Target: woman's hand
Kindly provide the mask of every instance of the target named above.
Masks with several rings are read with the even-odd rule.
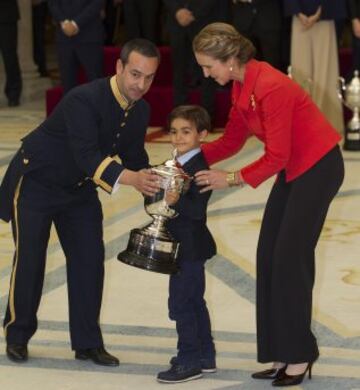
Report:
[[[307,29],[308,25],[308,17],[304,14],[301,12],[297,14],[297,16],[299,20],[304,28],[305,29]]]
[[[226,171],[211,169],[213,170],[204,170],[200,171],[195,174],[195,180],[196,184],[200,186],[205,186],[199,191],[202,193],[210,190],[217,189],[221,189],[229,187],[229,185],[226,179],[227,175]]]
[[[314,15],[312,15],[308,17],[308,29],[312,27],[314,24],[320,20],[321,14],[322,9],[320,5]]]
[[[313,15],[307,16],[301,12],[298,14],[297,15],[297,16],[305,30],[307,30],[311,28],[316,22],[320,20],[322,9],[320,5],[317,10]]]

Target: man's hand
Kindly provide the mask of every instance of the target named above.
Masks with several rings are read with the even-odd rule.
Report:
[[[66,36],[71,37],[75,35],[79,32],[79,28],[77,27],[76,23],[73,22],[68,20],[64,20],[66,21],[61,22],[61,26],[62,30]]]
[[[151,169],[143,169],[137,172],[126,169],[125,168],[121,175],[119,180],[120,184],[129,185],[133,186],[137,190],[145,195],[152,196],[159,191],[160,187],[159,183],[161,178],[156,174],[151,171]]]
[[[356,18],[352,20],[352,29],[354,34],[356,38],[360,38],[360,19],[358,18]]]
[[[177,21],[181,26],[185,27],[192,23],[195,19],[195,18],[192,12],[186,8],[181,8],[176,12],[175,17]]]

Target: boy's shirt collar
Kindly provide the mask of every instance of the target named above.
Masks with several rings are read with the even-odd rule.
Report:
[[[178,162],[182,165],[185,165],[192,157],[201,152],[201,151],[200,147],[191,150],[184,154],[176,158]]]

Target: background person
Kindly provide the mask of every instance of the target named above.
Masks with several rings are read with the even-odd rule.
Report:
[[[48,0],[48,4],[49,10],[56,24],[56,43],[61,82],[65,93],[78,84],[77,77],[80,65],[83,66],[88,82],[103,76],[103,53],[104,31],[101,16],[101,12],[104,5],[104,0]]]
[[[20,105],[20,99],[22,88],[22,80],[17,51],[18,39],[18,21],[20,17],[19,12],[18,5],[16,0],[2,0],[0,3],[0,51],[3,58],[6,77],[5,86],[5,94],[8,100],[8,106],[12,107]]]

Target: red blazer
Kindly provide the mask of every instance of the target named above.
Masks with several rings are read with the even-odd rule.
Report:
[[[223,136],[213,142],[201,145],[207,161],[210,165],[233,155],[241,149],[248,137],[254,135],[264,143],[264,154],[257,160],[241,169],[241,173],[246,183],[254,187],[280,171],[285,170],[287,183],[308,170],[339,142],[340,136],[327,120],[304,90],[287,76],[264,62],[252,60],[246,63],[244,83],[234,81],[232,91],[232,105]]]

